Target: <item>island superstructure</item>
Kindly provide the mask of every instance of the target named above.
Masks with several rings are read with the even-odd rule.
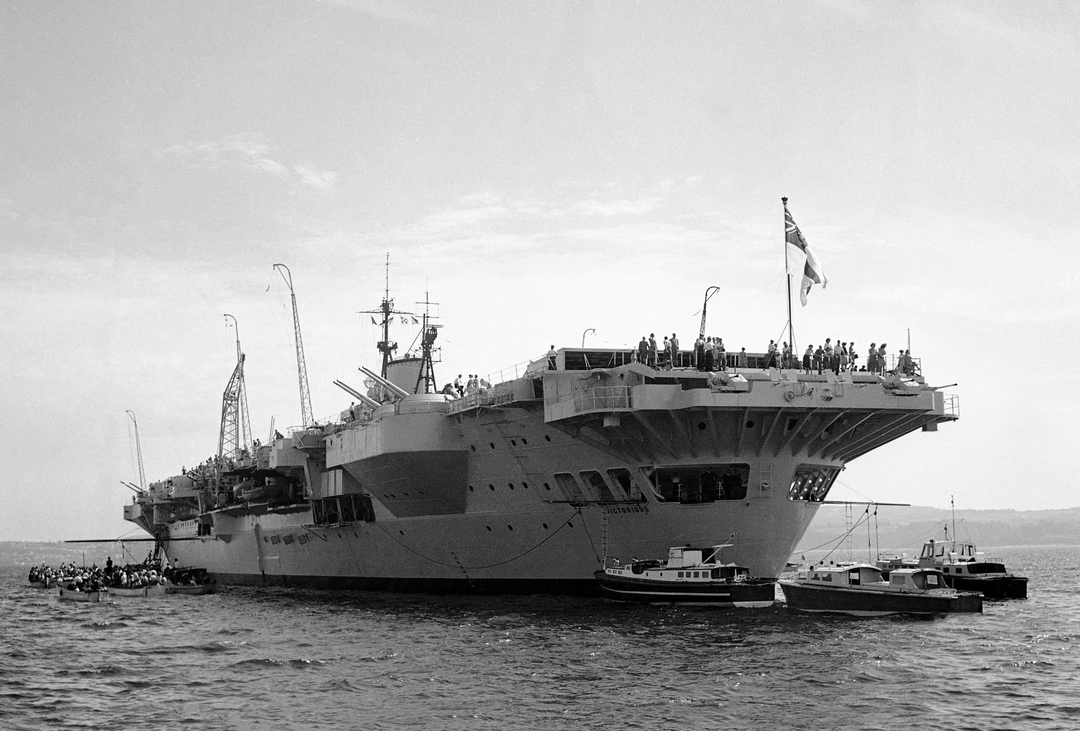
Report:
[[[777,577],[840,472],[851,461],[912,431],[936,431],[938,424],[958,419],[958,399],[926,384],[922,376],[764,369],[765,354],[751,354],[741,369],[729,355],[725,371],[705,372],[691,366],[692,353],[683,352],[664,370],[637,361],[635,349],[562,348],[526,367],[520,375],[462,394],[433,393],[431,349],[439,331],[423,316],[419,350],[395,360],[385,328],[394,308],[388,296],[382,300],[384,366],[359,389],[338,381],[355,403],[332,422],[294,428],[265,445],[242,446],[142,490],[125,509],[125,517],[153,535],[171,560],[208,569],[221,583],[461,592],[595,592],[593,573],[607,556],[654,556],[681,544],[708,545],[721,539],[733,545],[730,559],[748,567],[752,576]]]

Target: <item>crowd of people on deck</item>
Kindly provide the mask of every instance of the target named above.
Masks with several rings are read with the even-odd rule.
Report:
[[[122,567],[114,565],[109,556],[104,567],[98,567],[96,563],[89,567],[77,566],[73,561],[54,568],[43,563],[30,569],[28,579],[31,584],[43,583],[48,587],[61,586],[70,591],[87,592],[101,591],[110,588],[142,588],[170,582],[181,585],[196,585],[199,571],[192,569],[182,569],[176,565],[170,565],[167,558],[157,561],[151,553],[143,563],[130,563]]]
[[[462,375],[458,374],[453,383],[448,383],[442,388],[442,393],[448,395],[459,398],[466,396],[478,395],[487,391],[492,386],[486,379],[482,378],[477,374],[469,374],[467,380],[462,380]]]
[[[763,370],[774,368],[821,374],[828,370],[835,373],[856,372],[884,375],[918,376],[921,370],[919,362],[912,357],[909,350],[901,350],[894,363],[890,365],[886,344],[871,343],[863,364],[854,342],[826,340],[823,344],[808,346],[800,358],[786,341],[780,344],[771,339],[764,355]],[[677,333],[664,337],[658,342],[654,332],[647,337],[643,335],[632,355],[635,361],[659,370],[670,370],[674,368],[691,368],[705,372],[749,370],[750,358],[745,347],[730,354],[721,336],[697,337],[692,349],[688,351],[681,350]],[[485,393],[492,385],[487,381],[471,373],[465,381],[460,373],[453,382],[445,385],[440,393],[457,398]],[[547,370],[557,370],[557,353],[553,344],[546,355]]]
[[[770,339],[763,363],[763,370],[775,368],[822,374],[826,369],[836,373],[857,371],[880,375],[892,374],[908,376],[919,375],[920,366],[907,350],[902,350],[893,365],[889,364],[886,344],[871,343],[864,365],[859,364],[860,357],[853,342],[835,341],[828,337],[822,345],[808,345],[800,360],[786,341],[780,345]],[[747,369],[751,366],[744,346],[738,353],[730,354],[721,337],[698,337],[690,353],[680,350],[677,334],[673,333],[670,337],[664,336],[662,343],[658,343],[654,334],[642,337],[634,353],[636,361],[657,369],[666,370],[681,367],[689,367],[708,372]]]

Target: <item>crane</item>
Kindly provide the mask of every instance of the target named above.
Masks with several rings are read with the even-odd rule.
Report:
[[[273,264],[274,269],[278,271],[286,282],[290,291],[293,316],[294,332],[302,416],[302,423],[305,428],[313,423],[312,409],[299,319],[296,299],[291,278],[291,272],[285,264]],[[278,270],[279,266],[284,272]]]
[[[238,461],[248,448],[251,437],[251,432],[243,369],[245,357],[241,349],[236,318],[229,314],[225,314],[225,318],[232,318],[236,334],[237,363],[223,395],[221,425],[218,454],[219,458],[227,456]]]
[[[141,491],[146,491],[146,486],[145,477],[142,453],[137,421],[134,413],[131,409],[126,411],[134,425],[134,431],[136,446],[140,484],[139,485]]]
[[[699,339],[704,339],[706,330],[706,313],[707,303],[711,297],[718,292],[720,288],[716,286],[710,286],[706,291],[703,306],[701,313],[701,321],[699,333]]]

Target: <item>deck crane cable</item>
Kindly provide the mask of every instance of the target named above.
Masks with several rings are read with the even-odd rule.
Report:
[[[303,347],[301,331],[296,298],[291,277],[291,272],[285,264],[273,264],[274,269],[278,271],[289,288],[292,308],[294,332],[302,417],[302,423],[305,428],[310,426],[314,421],[311,403],[309,386]]]

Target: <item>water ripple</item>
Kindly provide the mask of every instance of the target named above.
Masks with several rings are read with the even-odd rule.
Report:
[[[4,709],[3,728],[39,731],[70,728],[327,729],[398,729],[411,726],[457,730],[488,728],[609,729],[895,728],[899,719],[949,718],[949,729],[1052,729],[1080,728],[1080,595],[1068,580],[1080,558],[1080,549],[1016,551],[1017,570],[1033,578],[1027,601],[988,602],[984,614],[928,620],[807,616],[779,607],[758,611],[716,611],[608,605],[594,600],[559,597],[440,597],[241,588],[206,597],[90,605],[61,604],[52,593],[28,589],[22,568],[0,568],[0,636],[18,638],[0,654],[0,704]],[[956,713],[958,697],[966,700],[963,714]]]

